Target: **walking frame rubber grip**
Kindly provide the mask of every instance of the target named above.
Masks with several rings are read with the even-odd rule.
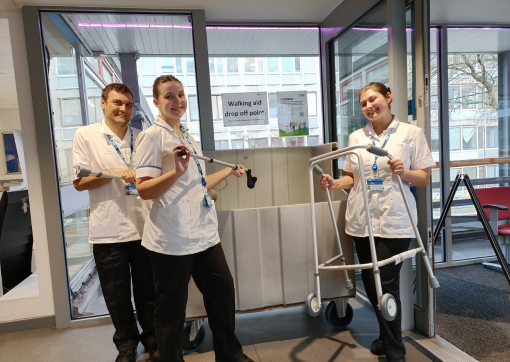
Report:
[[[316,173],[320,175],[321,175],[325,172],[317,165],[314,165],[313,170]]]
[[[388,151],[383,149],[382,148],[371,145],[367,150],[369,152],[379,156],[388,156]]]

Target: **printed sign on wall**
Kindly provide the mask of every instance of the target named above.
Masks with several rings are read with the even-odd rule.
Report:
[[[279,137],[300,136],[308,136],[309,134],[308,114],[307,95],[306,91],[291,91],[287,92],[277,92],[278,121],[279,127]]]
[[[265,125],[269,124],[268,113],[267,92],[248,92],[244,93],[225,93],[221,94],[222,99],[223,119],[225,127],[236,126],[259,125]]]

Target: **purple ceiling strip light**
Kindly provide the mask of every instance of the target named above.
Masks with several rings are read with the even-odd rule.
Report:
[[[77,26],[82,27],[96,27],[119,28],[166,28],[185,29],[189,29],[193,27],[190,25],[183,25],[161,24],[123,24],[119,23],[115,24],[105,23],[101,24],[95,23],[77,23]],[[242,27],[220,26],[206,26],[207,29],[212,30],[318,30],[318,27]]]

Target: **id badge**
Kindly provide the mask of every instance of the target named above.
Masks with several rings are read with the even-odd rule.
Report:
[[[378,192],[384,191],[383,190],[383,181],[379,179],[372,179],[367,181],[367,189],[371,191]]]
[[[129,196],[138,196],[138,192],[136,188],[136,185],[126,184],[125,187],[125,194]]]
[[[205,194],[204,197],[204,206],[208,208],[211,208],[213,205],[213,203],[209,195],[207,194]]]

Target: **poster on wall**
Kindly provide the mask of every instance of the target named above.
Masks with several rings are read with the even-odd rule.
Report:
[[[279,127],[279,137],[309,136],[308,114],[307,95],[307,91],[288,91],[286,92],[277,92],[278,123]]]
[[[244,93],[221,93],[224,127],[236,126],[259,125],[269,125],[268,112],[267,92],[248,92]]]

